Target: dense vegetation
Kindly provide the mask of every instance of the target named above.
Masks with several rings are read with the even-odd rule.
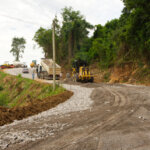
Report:
[[[123,0],[124,6],[125,6],[119,19],[114,19],[108,22],[103,26],[99,24],[95,26],[94,32],[92,37],[88,37],[89,30],[94,28],[91,24],[87,22],[85,18],[81,15],[79,11],[75,11],[71,8],[64,8],[62,11],[62,16],[63,20],[62,22],[62,26],[59,25],[59,21],[55,17],[56,27],[56,34],[57,56],[57,62],[68,60],[64,63],[71,63],[71,59],[75,59],[79,58],[88,61],[89,63],[98,62],[102,68],[106,68],[116,65],[114,64],[132,63],[136,63],[142,65],[146,64],[150,64],[150,29],[150,0]],[[42,47],[46,57],[48,58],[52,57],[52,45],[51,41],[52,33],[52,29],[47,29],[41,28],[35,33],[34,40],[40,45],[38,46]]]
[[[59,94],[60,93],[64,91],[64,88],[57,86],[55,91],[53,91],[53,87],[49,84],[41,83],[29,79],[23,78],[19,75],[17,77],[5,74],[6,73],[0,72],[0,106],[14,107],[15,106],[23,106],[35,100],[41,100],[50,96]]]
[[[91,29],[93,26],[88,23],[80,13],[79,11],[75,11],[71,8],[64,8],[62,11],[62,16],[63,20],[62,25],[60,28],[57,18],[55,18],[56,30],[56,45],[57,61],[59,62],[67,58],[70,65],[71,61],[71,60],[75,55],[77,53],[81,50],[81,46],[83,45],[85,39],[88,38],[88,33],[89,33],[88,29]],[[34,40],[38,43],[40,47],[42,47],[45,54],[45,57],[49,58],[52,57],[52,29],[48,29],[40,28],[36,33],[34,37]]]

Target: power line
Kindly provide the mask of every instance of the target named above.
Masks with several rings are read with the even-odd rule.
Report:
[[[35,22],[24,20],[16,17],[8,16],[10,15],[0,14],[0,16],[1,16],[14,20],[25,23],[30,24],[34,25],[32,24],[37,25],[43,26],[40,24]]]

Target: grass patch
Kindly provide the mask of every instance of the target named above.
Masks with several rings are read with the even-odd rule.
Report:
[[[65,91],[65,89],[57,85],[56,84],[56,89],[54,92],[51,84],[44,83],[40,83],[34,80],[23,78],[19,75],[17,76],[13,76],[3,73],[5,72],[0,72],[0,106],[6,106],[11,108],[13,107],[20,106],[24,106],[36,99],[41,100],[50,96],[56,95],[61,93]]]
[[[18,74],[17,77],[20,78],[23,76],[20,74]]]
[[[7,93],[4,93],[0,92],[0,106],[7,106],[8,104],[8,98]]]

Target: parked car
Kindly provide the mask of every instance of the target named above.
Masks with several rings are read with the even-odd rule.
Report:
[[[8,66],[8,68],[12,68],[16,67],[12,64]]]
[[[6,69],[7,67],[5,65],[1,65],[1,69]]]
[[[27,68],[23,68],[22,73],[29,73],[29,69]]]

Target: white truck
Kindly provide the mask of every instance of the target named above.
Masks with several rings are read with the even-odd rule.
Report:
[[[53,79],[53,60],[51,59],[41,59],[41,64],[37,66],[37,69],[36,70],[38,78],[42,79],[46,79],[51,80]],[[56,77],[55,75],[56,80],[59,80],[60,78],[61,71],[61,67],[57,64],[55,62],[56,70]]]

